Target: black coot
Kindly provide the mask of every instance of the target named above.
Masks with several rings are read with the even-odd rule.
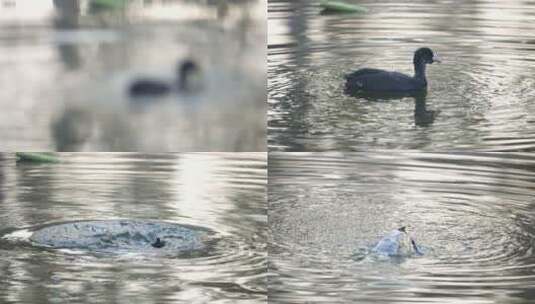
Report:
[[[383,92],[394,93],[411,92],[423,90],[427,87],[427,82],[425,73],[426,65],[435,62],[440,62],[431,49],[425,47],[419,49],[415,52],[413,60],[415,73],[413,77],[401,73],[375,69],[366,68],[358,70],[345,76],[346,80],[346,85],[345,90],[347,94],[354,94],[358,92]]]
[[[139,79],[133,83],[130,87],[129,92],[130,96],[134,97],[147,96],[161,96],[169,94],[171,92],[172,88],[170,84],[154,79]]]
[[[197,64],[191,60],[186,60],[178,64],[177,68],[176,77],[177,77],[174,83],[170,83],[157,79],[145,78],[134,81],[129,88],[129,95],[132,97],[162,97],[169,94],[173,91],[182,92],[186,92],[192,90],[191,85],[192,80],[199,72],[199,68]]]
[[[165,246],[165,241],[161,241],[160,238],[156,238],[156,241],[150,245],[153,245],[151,246],[157,248],[161,248]]]

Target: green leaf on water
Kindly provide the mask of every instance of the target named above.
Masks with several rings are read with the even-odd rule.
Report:
[[[60,161],[59,160],[56,156],[51,153],[37,152],[16,152],[16,156],[17,162],[23,162],[44,163],[57,163]]]
[[[362,6],[357,5],[338,1],[337,1],[324,0],[320,2],[320,7],[323,8],[323,13],[364,13],[368,12],[368,9]]]
[[[122,8],[126,6],[126,0],[92,0],[90,5],[94,8],[105,9],[118,9]]]

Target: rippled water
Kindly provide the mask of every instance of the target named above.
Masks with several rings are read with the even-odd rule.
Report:
[[[61,163],[40,165],[15,162],[13,155],[3,154],[0,160],[0,302],[17,303],[86,303],[103,302],[130,303],[134,302],[167,303],[265,303],[267,297],[266,202],[266,153],[220,154],[212,153],[172,154],[60,154]],[[98,233],[102,228],[110,246],[86,246],[85,239],[80,241],[81,246],[67,246],[60,242],[57,249],[38,243],[51,237],[54,242],[60,239],[40,232],[31,238],[31,232],[48,227],[57,227],[58,234],[66,230],[54,225],[65,225],[78,221],[78,228],[84,230],[89,220],[110,222],[93,222]],[[202,254],[184,255],[171,253],[172,248],[182,249],[183,241],[203,242]],[[163,248],[155,249],[142,239],[155,237],[154,232],[167,241]],[[140,238],[134,232],[130,241],[122,229],[142,233]],[[198,231],[192,234],[185,232],[186,228]],[[204,239],[204,234],[209,234],[212,241]],[[158,228],[148,227],[156,222]],[[178,229],[173,224],[185,225]]]
[[[266,69],[264,62],[266,57],[266,0],[225,1],[114,1],[129,3],[125,8],[114,10],[94,10],[86,0],[7,0],[0,3],[0,131],[1,151],[42,150],[77,151],[265,151]],[[139,78],[148,77],[170,82],[174,80],[177,63],[186,59],[193,59],[201,69],[201,91],[190,94],[172,94],[167,97],[147,100],[141,108],[127,93],[129,85]]]
[[[535,40],[532,34],[535,30],[534,3],[526,1],[357,1],[370,10],[367,14],[347,15],[321,15],[318,1],[274,1],[269,2],[268,16],[269,20],[268,54],[269,128],[268,144],[272,150],[313,151],[338,150],[361,150],[371,148],[385,148],[441,150],[445,149],[532,150],[535,146],[535,125],[533,121],[535,93]],[[364,67],[380,68],[413,74],[412,59],[414,50],[423,46],[431,47],[442,58],[442,64],[433,64],[426,69],[429,86],[427,95],[416,98],[402,98],[380,102],[343,95],[343,74]]]
[[[535,269],[534,241],[535,237],[535,209],[533,204],[535,185],[535,158],[529,154],[466,154],[414,153],[328,154],[313,153],[291,154],[274,153],[269,160],[269,196],[268,213],[270,230],[269,261],[270,277],[269,298],[278,303],[415,303],[531,303],[534,297]],[[404,225],[408,226],[415,240],[424,250],[424,256],[396,259],[378,260],[369,255],[370,249],[388,232]]]
[[[18,239],[28,241],[32,245],[58,249],[71,249],[85,251],[91,253],[116,254],[137,254],[141,255],[154,254],[164,256],[179,257],[208,256],[213,254],[213,246],[218,240],[216,233],[203,227],[149,220],[123,220],[78,221],[62,223],[57,223],[37,228],[33,231],[23,230],[8,234],[5,238],[14,240],[21,235],[31,235],[28,239],[20,238]]]

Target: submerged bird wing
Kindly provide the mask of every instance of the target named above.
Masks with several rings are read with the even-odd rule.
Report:
[[[401,233],[403,233],[396,229],[385,236],[381,239],[373,249],[373,251],[379,254],[390,255],[397,255],[399,250]]]

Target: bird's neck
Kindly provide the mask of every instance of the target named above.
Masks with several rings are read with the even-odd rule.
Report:
[[[415,78],[422,81],[426,83],[426,77],[425,72],[426,68],[426,64],[420,61],[414,63],[415,76],[413,77]]]

